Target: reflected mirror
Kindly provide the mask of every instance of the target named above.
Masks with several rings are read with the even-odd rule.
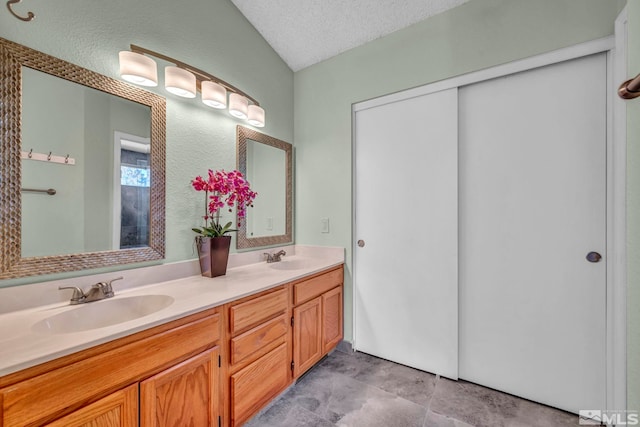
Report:
[[[237,249],[292,243],[292,148],[291,144],[238,125],[237,132],[237,154],[238,168],[251,184],[252,190],[259,193],[254,202],[254,207],[246,210],[246,219],[242,220],[238,232]]]
[[[0,155],[3,165],[0,175],[0,224],[3,230],[0,241],[3,256],[0,265],[0,279],[76,270],[160,259],[164,258],[164,209],[165,101],[162,97],[0,38],[4,83],[0,91],[0,101],[6,108],[5,120],[0,121],[1,134]]]

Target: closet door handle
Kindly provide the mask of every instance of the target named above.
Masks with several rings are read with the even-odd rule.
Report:
[[[597,252],[592,251],[587,254],[586,258],[589,262],[594,263],[595,263],[599,262],[602,258],[601,254]]]

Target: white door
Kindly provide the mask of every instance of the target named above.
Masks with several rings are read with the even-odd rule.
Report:
[[[598,54],[459,88],[460,177],[460,378],[570,411],[605,408],[605,314],[606,262],[590,262],[585,258],[590,251],[606,256],[606,55]]]
[[[457,213],[457,88],[355,112],[355,226],[356,240],[363,240],[364,246],[354,248],[355,349],[407,365],[456,379],[458,368]]]

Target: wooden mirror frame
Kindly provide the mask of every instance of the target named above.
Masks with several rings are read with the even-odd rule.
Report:
[[[286,211],[285,234],[281,235],[267,236],[251,238],[247,236],[246,221],[240,221],[242,225],[238,228],[236,244],[237,249],[243,249],[277,245],[282,244],[289,244],[293,242],[292,235],[292,199],[293,183],[292,172],[293,168],[292,163],[292,145],[286,142],[261,133],[257,131],[237,125],[237,164],[238,170],[246,176],[247,166],[247,139],[256,141],[260,143],[280,149],[284,151],[286,160],[285,168],[286,176]]]
[[[163,259],[165,252],[165,141],[166,103],[164,98],[160,96],[10,41],[0,38],[0,75],[3,79],[0,93],[0,279],[7,279],[96,268]],[[149,247],[48,256],[21,258],[21,223],[22,219],[21,204],[21,102],[22,66],[36,70],[151,107],[151,145],[150,232]]]

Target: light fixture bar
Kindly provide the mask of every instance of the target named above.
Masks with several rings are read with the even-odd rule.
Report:
[[[251,101],[254,105],[259,106],[259,102],[247,94],[236,87],[204,71],[165,55],[131,44],[130,47],[131,51],[138,53],[155,57],[174,64],[179,67],[191,72],[196,76],[197,86],[197,90],[201,92],[201,82],[210,80],[219,84],[226,88],[229,92],[236,93],[245,97]]]

